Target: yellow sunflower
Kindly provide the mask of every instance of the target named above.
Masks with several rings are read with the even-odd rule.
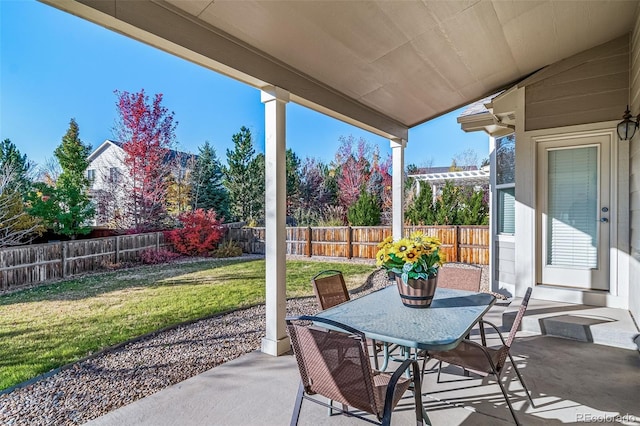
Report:
[[[417,251],[415,246],[413,246],[408,249],[408,250],[404,252],[404,260],[409,263],[414,263],[418,261],[420,257],[420,253]]]
[[[393,238],[392,236],[388,236],[388,237],[379,243],[378,243],[377,247],[381,249],[382,248],[392,244],[393,242]]]
[[[410,239],[414,241],[417,245],[422,245],[426,242],[426,238],[427,238],[422,231],[415,231],[410,235]]]
[[[406,239],[401,239],[391,246],[390,251],[390,253],[394,254],[395,256],[400,258],[404,258],[404,254],[410,247],[412,245],[410,240]]]
[[[377,252],[376,257],[376,265],[380,267],[381,266],[390,259],[388,254],[388,250],[387,249],[383,247]]]

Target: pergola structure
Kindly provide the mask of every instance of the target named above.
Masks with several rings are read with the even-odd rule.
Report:
[[[286,103],[294,102],[390,139],[393,159],[393,236],[400,237],[403,229],[403,185],[404,153],[410,128],[495,92],[550,64],[628,33],[633,29],[639,5],[636,0],[567,2],[558,0],[526,1],[354,1],[311,1],[117,0],[40,0],[46,3],[260,89],[265,107],[266,148],[266,258],[267,328],[262,349],[276,356],[290,349],[285,327],[285,195]]]
[[[422,183],[432,186],[433,201],[435,202],[439,188],[446,184],[448,181],[457,186],[469,186],[473,187],[488,186],[490,182],[490,173],[488,169],[458,171],[454,171],[431,173],[408,174],[408,177],[415,179],[415,187],[416,195],[420,193]]]

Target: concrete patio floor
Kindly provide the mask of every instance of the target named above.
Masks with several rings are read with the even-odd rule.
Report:
[[[511,350],[537,405],[532,408],[511,367],[507,371],[504,378],[520,422],[525,425],[579,424],[583,423],[640,425],[640,358],[638,351],[623,349],[522,332]],[[89,423],[94,426],[137,425],[284,425],[289,423],[300,377],[293,356],[272,357],[258,352],[253,352],[107,414]],[[437,383],[435,369],[424,376],[423,402],[433,425],[509,425],[513,421],[497,384],[493,381],[476,377],[465,378],[456,367],[444,367],[442,377],[443,383]],[[304,401],[300,419],[300,425],[338,425],[367,424],[357,419],[340,416],[328,417],[326,408]],[[413,397],[407,394],[393,414],[393,425],[415,424]],[[504,307],[496,306],[487,316],[490,321],[499,324]],[[489,334],[489,344],[498,343],[498,336]]]

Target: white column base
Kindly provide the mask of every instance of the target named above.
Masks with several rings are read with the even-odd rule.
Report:
[[[286,337],[275,341],[267,338],[263,338],[261,344],[261,351],[266,354],[274,356],[279,356],[289,351],[291,348],[290,340],[288,336]]]

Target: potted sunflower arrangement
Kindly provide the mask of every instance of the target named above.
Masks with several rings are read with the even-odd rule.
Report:
[[[441,243],[437,238],[428,236],[420,231],[416,231],[411,234],[409,238],[404,238],[394,242],[392,237],[388,237],[378,244],[377,265],[385,269],[394,275],[403,305],[413,308],[426,308],[430,306],[437,286],[437,279],[438,269],[442,262],[442,254],[439,250]]]

